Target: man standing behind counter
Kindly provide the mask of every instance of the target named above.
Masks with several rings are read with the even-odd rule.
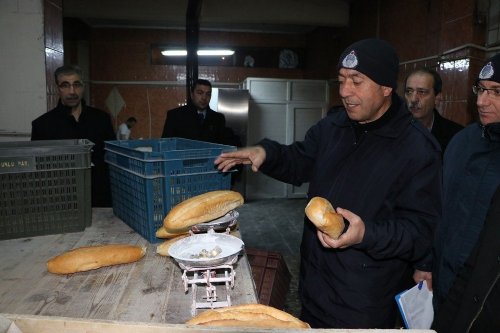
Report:
[[[163,138],[172,137],[176,137],[222,144],[226,142],[226,129],[225,118],[223,114],[213,111],[209,106],[212,92],[212,88],[211,84],[208,80],[198,79],[194,83],[190,90],[190,100],[187,105],[168,111],[162,135]]]
[[[444,153],[448,143],[455,134],[464,127],[441,116],[436,109],[436,102],[441,99],[442,85],[442,79],[435,70],[424,68],[413,70],[408,76],[405,81],[405,88],[404,92],[406,101],[409,109],[415,118],[419,120],[434,136],[439,142]]]
[[[57,68],[55,72],[55,80],[58,88],[59,100],[57,107],[35,119],[32,123],[31,140],[40,140],[79,139],[87,139],[95,143],[91,155],[92,167],[91,171],[92,195],[92,207],[106,207],[111,206],[111,198],[108,168],[104,160],[104,140],[115,140],[115,135],[109,114],[101,110],[87,106],[83,100],[84,90],[83,73],[79,67],[70,65]]]
[[[441,154],[437,142],[418,120],[414,119],[402,99],[395,94],[397,83],[399,60],[394,48],[383,40],[368,39],[352,44],[343,52],[338,63],[339,91],[344,107],[337,112],[332,112],[308,130],[303,141],[286,146],[265,138],[256,146],[222,154],[215,162],[220,170],[227,171],[238,164],[246,164],[276,179],[296,185],[309,181],[308,199],[318,196],[328,199],[350,225],[336,241],[320,231],[305,217],[301,249],[301,262],[299,290],[302,306],[301,318],[315,328],[394,328],[397,312],[394,296],[401,291],[405,270],[409,268],[429,268],[430,262],[425,261],[430,254],[433,231],[441,213]]]

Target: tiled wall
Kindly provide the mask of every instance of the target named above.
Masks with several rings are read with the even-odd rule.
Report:
[[[405,78],[409,71],[418,67],[430,67],[436,69],[443,79],[443,100],[437,109],[446,117],[464,125],[476,120],[475,99],[471,91],[471,87],[482,63],[487,55],[480,49],[485,43],[485,26],[476,22],[474,8],[476,1],[472,0],[430,0],[426,1],[410,0],[403,3],[396,0],[386,0],[382,2],[381,19],[381,36],[392,42],[400,54],[401,60],[399,92],[401,93]]]
[[[340,103],[336,92],[336,66],[340,52],[349,44],[362,38],[377,37],[385,39],[395,46],[400,56],[401,64],[398,93],[401,93],[405,76],[413,68],[423,66],[436,68],[443,77],[443,101],[439,108],[443,115],[465,125],[475,119],[475,100],[470,88],[486,55],[480,47],[485,42],[485,27],[474,20],[474,0],[382,0],[378,1],[362,0],[351,3],[350,27],[344,28],[323,28],[309,34],[293,35],[217,32],[200,32],[200,44],[213,45],[276,47],[297,47],[306,49],[306,68],[292,70],[272,68],[216,67],[199,67],[199,76],[208,78],[213,81],[215,86],[235,86],[248,77],[260,77],[326,79],[331,81],[331,105]],[[137,137],[160,137],[167,111],[185,102],[187,89],[179,78],[185,75],[185,68],[181,66],[152,65],[150,58],[150,44],[184,43],[185,36],[183,31],[132,29],[92,29],[90,39],[90,76],[91,82],[90,103],[100,108],[111,111],[108,106],[118,92],[125,103],[124,107],[114,111],[117,125],[133,114],[139,121],[132,133]],[[469,67],[460,65],[465,60]]]
[[[63,65],[63,59],[64,55],[63,42],[62,0],[44,0],[44,25],[45,47],[46,80],[47,84],[47,110],[54,108],[57,104],[58,98],[58,94],[53,73],[59,66]]]
[[[120,124],[130,116],[136,117],[138,122],[132,133],[134,137],[160,137],[166,117],[167,110],[177,107],[186,102],[185,71],[185,66],[151,65],[151,44],[182,44],[185,39],[185,32],[164,30],[97,29],[92,31],[91,50],[90,49],[91,104],[109,111],[116,116],[115,124]],[[308,78],[308,71],[300,69],[257,68],[233,67],[201,67],[199,69],[199,77],[209,79],[217,87],[237,87],[246,77]],[[305,47],[306,37],[301,35],[286,35],[246,33],[210,32],[200,32],[200,44],[207,45],[249,46],[298,47]],[[123,108],[110,110],[109,105],[110,94],[113,89],[116,97],[117,91],[126,104]]]

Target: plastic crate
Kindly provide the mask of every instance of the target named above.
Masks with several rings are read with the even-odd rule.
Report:
[[[39,141],[5,142],[0,143],[0,239],[9,239],[42,235],[81,231],[91,224],[91,160],[90,153],[93,143],[88,140],[55,140]]]
[[[281,254],[277,252],[265,251],[252,248],[245,248],[245,251],[252,269],[252,273],[254,280],[260,304],[269,305],[279,309],[284,309],[286,298],[288,292],[291,279],[291,275]]]
[[[224,151],[233,151],[236,147],[180,138],[167,138],[165,139],[110,141],[105,142],[105,160],[109,165],[113,210],[114,214],[126,223],[151,243],[160,241],[155,235],[156,231],[162,226],[164,218],[173,206],[189,198],[209,191],[230,189],[231,183],[231,174],[219,172],[214,166],[213,161]]]

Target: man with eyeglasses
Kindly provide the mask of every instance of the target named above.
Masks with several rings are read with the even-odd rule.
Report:
[[[477,96],[478,121],[468,126],[453,137],[444,155],[443,166],[443,218],[436,229],[432,275],[426,277],[432,280],[435,314],[433,327],[438,333],[455,332],[500,332],[500,290],[499,286],[500,268],[499,262],[500,248],[500,241],[498,233],[492,237],[489,233],[498,228],[498,220],[487,218],[488,208],[493,213],[492,199],[500,184],[500,53],[487,60],[482,68],[472,90]],[[498,198],[496,211],[498,216]]]
[[[443,152],[444,152],[449,142],[454,135],[464,127],[457,123],[447,119],[440,115],[436,108],[436,104],[442,97],[442,80],[438,73],[434,70],[426,68],[421,68],[413,71],[406,78],[405,83],[404,96],[409,109],[415,118],[419,120],[434,136],[440,144]]]
[[[40,140],[79,139],[87,139],[95,143],[91,154],[92,166],[92,207],[106,207],[111,206],[111,199],[108,168],[104,160],[104,141],[116,139],[110,115],[106,112],[86,105],[83,99],[85,88],[82,71],[79,67],[70,65],[57,68],[54,74],[59,98],[57,107],[42,115],[32,122],[31,140]]]

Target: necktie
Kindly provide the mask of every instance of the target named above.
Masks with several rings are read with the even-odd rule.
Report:
[[[201,124],[204,122],[205,116],[204,118],[204,113],[202,112],[198,112],[198,116],[200,124]]]

